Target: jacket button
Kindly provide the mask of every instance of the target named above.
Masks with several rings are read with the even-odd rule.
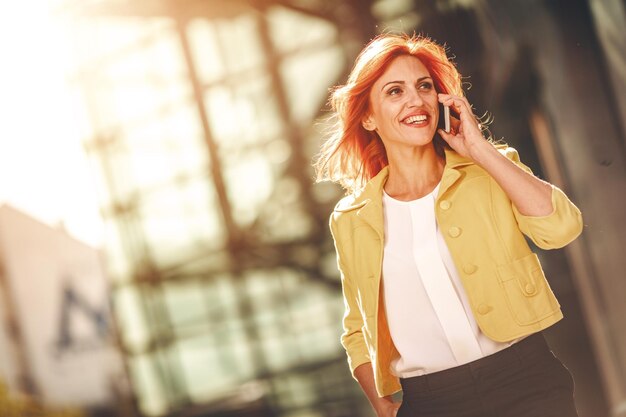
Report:
[[[488,313],[492,310],[492,307],[489,306],[485,304],[480,304],[482,305],[479,305],[477,310],[479,314],[484,315]]]
[[[461,234],[461,230],[459,227],[453,226],[449,228],[448,232],[450,236],[454,238],[459,236]]]
[[[468,275],[474,274],[477,270],[479,268],[475,265],[470,263],[463,265],[463,271]]]
[[[533,295],[536,291],[536,287],[534,284],[530,283],[528,283],[524,288],[526,294],[529,295]]]
[[[451,204],[448,200],[444,200],[439,203],[439,207],[444,210],[448,210],[451,206]]]

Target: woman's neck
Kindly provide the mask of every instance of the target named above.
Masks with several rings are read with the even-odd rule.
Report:
[[[398,155],[388,155],[389,163],[389,175],[384,187],[385,192],[390,196],[396,199],[406,201],[414,200],[423,197],[432,191],[437,185],[440,182],[445,164],[445,158],[439,156],[435,150],[434,145],[422,148],[414,148],[412,152],[403,153]]]

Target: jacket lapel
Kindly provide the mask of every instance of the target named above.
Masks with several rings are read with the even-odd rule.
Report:
[[[366,222],[369,226],[373,228],[379,237],[381,241],[383,241],[384,233],[384,224],[382,204],[382,200],[380,199],[368,199],[365,205],[361,209],[357,211],[357,216]]]
[[[382,203],[382,190],[388,176],[388,167],[384,167],[376,176],[371,179],[360,193],[355,196],[353,200],[349,203],[336,207],[334,211],[345,212],[357,210],[356,215],[370,226],[377,234],[382,242],[384,235],[384,225]]]
[[[439,189],[438,197],[444,195],[446,191],[456,183],[461,177],[461,172],[457,169],[463,166],[469,165],[473,163],[471,160],[462,156],[450,149],[446,148],[445,151],[446,161]]]

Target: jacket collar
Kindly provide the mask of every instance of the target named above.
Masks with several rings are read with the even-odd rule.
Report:
[[[346,212],[356,210],[356,215],[370,225],[376,232],[383,241],[384,230],[382,200],[383,187],[388,177],[390,167],[386,166],[380,170],[378,174],[371,179],[360,192],[356,192],[354,195],[342,200],[335,209],[335,211],[342,212]]]
[[[335,208],[335,212],[346,212],[357,210],[356,215],[368,223],[378,234],[382,241],[384,230],[382,203],[382,196],[383,188],[389,174],[389,167],[386,166],[375,176],[368,182],[362,190],[342,200]],[[446,148],[445,153],[446,161],[439,191],[440,197],[462,176],[458,169],[459,168],[473,163],[473,161],[460,155],[454,151]]]
[[[445,168],[455,168],[463,166],[475,163],[470,159],[462,156],[455,151],[446,147],[445,150],[446,164]]]

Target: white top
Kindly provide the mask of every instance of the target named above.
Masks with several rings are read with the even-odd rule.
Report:
[[[436,222],[435,213],[435,200],[439,185],[431,193],[419,199],[406,202],[393,199],[383,192],[385,237],[383,269],[384,301],[391,337],[400,355],[391,365],[394,375],[405,378],[435,372],[461,365],[494,353],[511,345],[513,343],[499,343],[488,338],[480,331],[471,311],[470,305],[449,251]]]

